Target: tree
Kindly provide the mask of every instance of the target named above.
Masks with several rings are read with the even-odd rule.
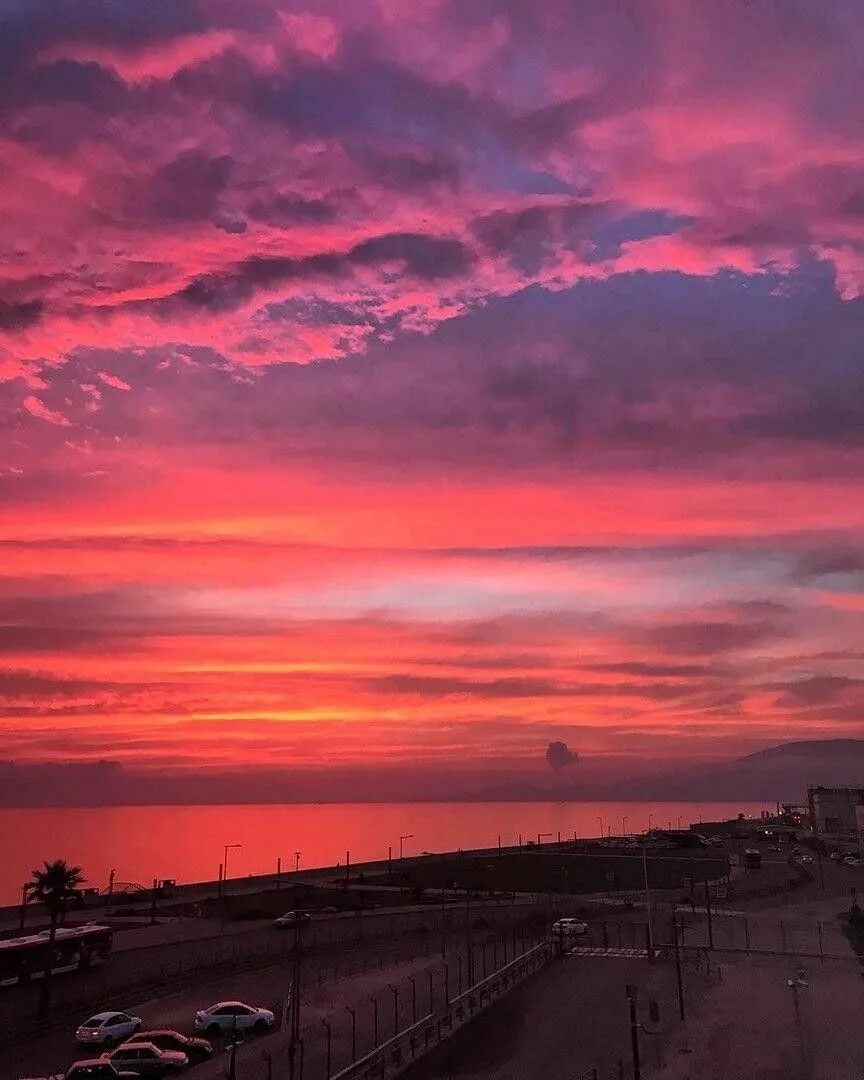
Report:
[[[26,887],[26,897],[28,901],[41,903],[49,916],[49,933],[43,981],[41,988],[37,1015],[43,1019],[49,1012],[53,957],[57,929],[65,914],[67,903],[76,896],[76,890],[85,880],[80,867],[68,865],[65,860],[59,859],[52,862],[45,861],[42,869],[31,870],[31,878]]]

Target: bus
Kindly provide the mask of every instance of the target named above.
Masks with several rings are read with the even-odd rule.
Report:
[[[105,962],[110,955],[114,933],[110,927],[89,924],[80,927],[59,928],[56,932],[52,961],[52,973],[85,970]],[[46,967],[49,932],[45,930],[37,934],[0,941],[0,986],[9,986],[42,976]]]
[[[756,849],[745,849],[744,854],[744,867],[752,869],[760,869],[762,866],[762,855],[760,851]]]

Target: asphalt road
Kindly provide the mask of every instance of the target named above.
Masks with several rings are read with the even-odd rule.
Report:
[[[463,1080],[580,1080],[596,1067],[602,1077],[617,1075],[618,1060],[624,1061],[627,1075],[632,1075],[628,1004],[624,988],[629,983],[637,987],[639,1017],[649,1028],[648,1001],[653,998],[660,1007],[660,1032],[673,1029],[677,1019],[675,977],[670,965],[649,965],[647,961],[613,958],[567,958],[558,960],[506,996],[422,1062],[404,1074],[405,1080],[433,1080],[455,1076]],[[641,1035],[643,1065],[656,1066],[663,1056],[663,1036]]]
[[[147,1027],[167,1027],[191,1034],[195,1011],[220,1000],[239,1000],[273,1009],[279,1016],[283,999],[290,984],[292,957],[287,953],[284,958],[251,971],[232,975],[201,975],[190,985],[153,996],[130,996],[117,1001],[106,1001],[102,1007],[119,1007],[143,1019]],[[326,985],[335,976],[358,975],[364,971],[417,957],[428,957],[430,962],[440,962],[442,936],[431,932],[426,938],[384,939],[345,943],[338,951],[310,952],[303,956],[303,984],[310,994],[320,984]],[[74,1060],[98,1055],[98,1051],[78,1048],[71,1036],[75,1023],[67,1027],[46,1030],[41,1037],[28,1037],[8,1046],[0,1054],[0,1080],[18,1080],[23,1077],[45,1076],[65,1070]],[[445,940],[449,950],[465,939],[463,931],[449,930]],[[471,938],[476,946],[480,937],[488,936],[474,929]]]
[[[214,977],[229,964],[256,967],[276,963],[293,942],[293,932],[277,933],[268,922],[239,931],[235,929],[212,938],[170,942],[129,950],[119,950],[109,963],[88,972],[68,974],[56,980],[53,1000],[55,1013],[82,1012],[101,1002],[120,1004],[142,994],[144,986],[170,986],[192,978],[205,979]],[[420,909],[384,911],[366,914],[361,918],[334,915],[315,918],[303,932],[304,945],[336,955],[354,946],[361,937],[388,940],[404,937],[421,938],[423,926],[431,934],[437,933],[442,921],[455,928],[469,915],[473,922],[482,916],[491,923],[526,919],[546,910],[546,906],[471,900],[470,907],[463,903],[450,906],[430,905]],[[39,986],[35,985],[12,987],[0,992],[0,1044],[10,1033],[30,1030]]]
[[[273,1009],[278,1013],[291,979],[291,959],[284,962],[236,975],[202,979],[195,985],[153,997],[124,1001],[123,1005],[131,1014],[140,1016],[148,1027],[169,1028],[192,1034],[195,1011],[218,1000],[239,1000]],[[45,1076],[65,1070],[73,1061],[98,1055],[100,1051],[77,1047],[70,1029],[48,1030],[42,1037],[30,1038],[8,1048],[0,1060],[0,1080],[17,1080],[21,1077]],[[416,942],[382,942],[345,950],[341,958],[343,968],[347,968],[349,960],[358,965],[365,959],[370,965],[410,955],[418,947]],[[303,959],[306,977],[316,984],[320,971],[322,979],[332,977],[333,965],[331,957],[310,956]]]

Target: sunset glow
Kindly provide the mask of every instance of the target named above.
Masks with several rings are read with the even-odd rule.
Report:
[[[0,126],[0,251],[0,736],[3,758],[23,764],[110,762],[149,772],[282,770],[305,798],[339,791],[464,791],[543,770],[547,743],[561,739],[591,761],[626,771],[731,757],[787,740],[857,734],[864,719],[864,146],[859,105],[864,13],[857,4],[577,3],[210,0],[31,2],[0,16],[5,95]]]

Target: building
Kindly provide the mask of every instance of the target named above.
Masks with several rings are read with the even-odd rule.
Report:
[[[828,787],[818,786],[808,788],[808,801],[810,817],[814,835],[829,836],[853,840],[859,837],[859,807],[864,806],[864,787]],[[864,811],[860,815],[864,820]]]

